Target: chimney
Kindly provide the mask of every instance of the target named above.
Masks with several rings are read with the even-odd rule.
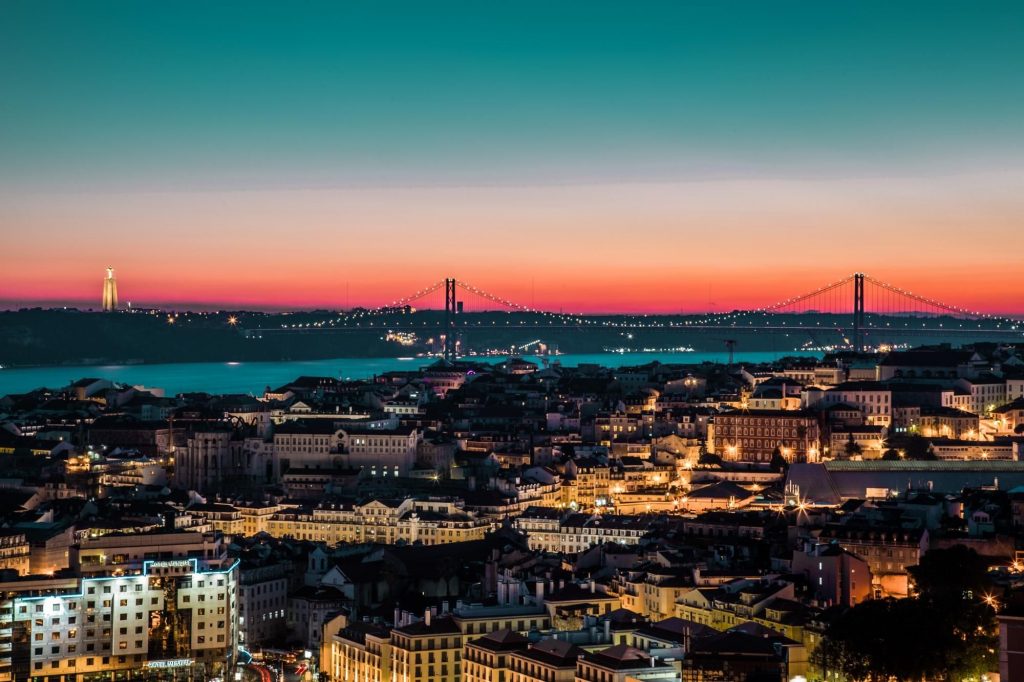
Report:
[[[428,626],[430,626],[432,621],[432,608],[426,608],[424,614],[424,623]]]
[[[589,581],[589,587],[590,591],[592,594],[596,592],[596,585],[595,580],[591,578]]]
[[[536,599],[538,606],[544,602],[545,588],[545,582],[542,580],[537,580],[535,584],[535,593]]]
[[[396,628],[401,627],[402,623],[401,622],[401,611],[397,606],[394,610],[393,619],[394,627]]]
[[[442,606],[441,610],[442,614],[447,614],[449,611],[449,603],[447,599],[442,602]]]
[[[607,643],[610,643],[610,627],[611,625],[610,618],[606,618],[603,623],[604,627],[604,635]]]

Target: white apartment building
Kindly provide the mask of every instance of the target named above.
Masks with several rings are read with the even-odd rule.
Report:
[[[343,454],[341,460],[346,467],[367,470],[372,477],[398,476],[405,475],[414,467],[417,451],[417,445],[422,436],[421,432],[413,427],[400,426],[390,429],[346,427],[337,432],[339,446]]]
[[[956,381],[953,391],[944,393],[943,398],[944,406],[953,408],[979,415],[985,415],[1008,401],[1006,380],[995,376],[988,376],[969,379],[960,379]]]
[[[846,404],[856,407],[863,413],[866,423],[876,426],[890,427],[892,423],[893,407],[893,397],[891,388],[882,383],[871,381],[855,381],[842,383],[827,390],[809,389],[804,392],[803,397],[805,407],[819,409],[839,404]]]
[[[92,576],[77,578],[36,578],[0,583],[0,609],[10,631],[9,640],[0,647],[0,679],[81,682],[94,679],[145,680],[168,680],[191,674],[197,679],[226,677],[234,671],[238,641],[237,590],[237,563],[225,566],[194,558],[146,561],[138,574]]]

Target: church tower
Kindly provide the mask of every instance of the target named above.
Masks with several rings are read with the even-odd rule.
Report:
[[[112,267],[106,268],[106,277],[103,285],[102,308],[103,312],[111,312],[116,310],[118,305],[116,280],[114,275],[114,271]]]

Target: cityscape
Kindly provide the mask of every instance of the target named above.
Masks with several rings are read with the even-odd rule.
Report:
[[[278,2],[80,3],[68,1],[0,5],[0,274],[0,682],[1024,682],[1024,115],[1022,5],[754,2],[469,4]]]

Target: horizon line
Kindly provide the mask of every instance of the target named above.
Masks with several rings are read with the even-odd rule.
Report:
[[[163,302],[154,304],[119,306],[115,312],[124,313],[132,311],[157,311],[163,313],[243,313],[266,314],[298,314],[324,312],[335,314],[371,310],[388,306],[384,305],[372,306],[277,306],[260,304],[254,308],[226,302]],[[538,309],[522,310],[512,310],[504,308],[469,310],[461,314],[513,313],[528,314],[548,314],[573,317],[627,315],[632,316],[655,317],[713,315],[726,315],[736,313],[756,313],[758,309],[733,308],[717,310],[700,309],[668,311],[613,310],[559,311]],[[81,301],[55,301],[51,299],[22,301],[0,299],[0,312],[16,312],[32,310],[57,311],[65,310],[89,313],[103,313],[102,307],[93,302]],[[1018,311],[973,311],[985,316],[1023,322],[1024,310]],[[799,315],[812,314],[841,316],[854,314],[850,311],[836,312],[824,310],[809,310],[797,312],[772,311],[775,315]],[[419,308],[412,306],[416,311],[444,312],[444,308]],[[888,316],[896,316],[914,312],[913,310],[888,312]],[[953,311],[937,315],[955,316]],[[868,311],[867,314],[887,315]]]

